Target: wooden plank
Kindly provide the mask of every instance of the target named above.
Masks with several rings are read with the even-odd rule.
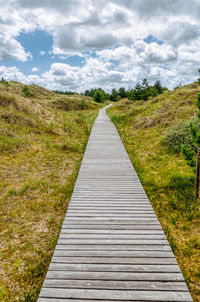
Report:
[[[85,203],[85,201],[82,205],[82,203],[77,203],[71,204],[68,206],[68,210],[77,210],[77,209],[81,211],[88,210],[92,211],[97,210],[106,211],[141,211],[150,211],[154,212],[152,207],[148,204],[128,204],[122,203],[121,205],[119,204],[111,203],[113,204],[103,203]]]
[[[66,218],[70,218],[74,217],[78,218],[83,217],[95,218],[104,216],[102,217],[106,218],[105,217],[113,218],[111,217],[118,218],[138,218],[136,217],[145,218],[152,218],[156,219],[156,215],[151,213],[132,213],[115,213],[109,214],[111,213],[106,214],[104,213],[103,215],[97,211],[96,213],[88,213],[90,212],[84,213],[76,211],[74,212],[68,212]]]
[[[117,235],[111,234],[112,235],[106,234],[68,234],[64,234],[61,232],[59,239],[66,239],[64,240],[73,239],[89,239],[87,240],[95,239],[99,239],[104,240],[104,239],[128,240],[166,240],[166,238],[163,233],[163,235],[137,235],[139,234],[134,235],[128,234],[130,235],[123,235],[115,234]]]
[[[152,215],[153,213],[154,217],[156,217],[154,211],[150,209],[136,210],[127,210],[123,209],[115,210],[101,210],[101,208],[99,208],[91,210],[90,208],[86,209],[87,208],[81,209],[75,208],[77,209],[68,209],[68,213],[67,214],[68,216],[72,215],[81,214],[91,214],[89,215],[96,214],[100,214],[104,216],[103,214],[107,214],[107,216],[116,214],[119,215],[119,214],[124,215],[129,214],[134,215],[132,214],[138,215],[145,214]]]
[[[123,301],[131,300],[132,301],[140,300],[147,301],[192,301],[189,295],[190,294],[186,292],[168,291],[136,291],[138,290],[133,291],[107,290],[97,290],[79,289],[47,288],[43,288],[41,292],[41,297],[51,298],[52,297],[60,298],[81,299],[99,299],[100,296],[101,300],[108,299],[118,300]]]
[[[157,272],[164,273],[162,272],[176,273],[180,272],[180,270],[177,264],[173,265],[168,264],[168,265],[162,264],[164,265],[159,265],[153,264],[155,265],[147,264],[149,265],[143,264],[138,265],[134,264],[131,265],[127,264],[128,265],[121,264],[119,265],[115,264],[109,265],[111,264],[74,264],[56,263],[52,263],[52,261],[49,267],[49,271],[74,271],[81,272],[79,271],[98,272],[139,272],[137,273],[144,272]]]
[[[43,298],[39,297],[37,301],[40,302],[72,302],[72,299],[65,298],[61,299],[63,298],[56,299],[58,298],[49,298],[51,297],[46,298],[42,297]],[[73,299],[73,302],[97,302],[97,300],[89,299],[90,300],[86,299]],[[98,301],[109,302],[116,302],[116,300],[104,300],[106,299],[102,300],[98,299]],[[142,302],[140,301],[133,301],[136,302]],[[130,302],[132,301],[128,301],[126,302]]]
[[[118,230],[96,229],[98,230],[92,229],[83,229],[79,228],[81,229],[63,229],[61,230],[61,234],[80,234],[96,234],[101,235],[99,234],[118,235],[164,235],[163,231],[161,229],[159,230],[134,230],[136,229],[130,230]]]
[[[79,244],[81,243],[73,244],[68,242],[68,244],[60,244],[58,243],[56,247],[57,250],[67,250],[65,249],[72,250],[92,250],[115,251],[117,250],[122,251],[169,251],[172,249],[168,246],[170,245],[157,244],[159,245],[145,244],[141,245],[141,244],[130,245],[124,244],[126,243],[120,245],[116,244],[115,245],[107,244],[106,245],[100,244]]]
[[[154,264],[158,265],[165,264],[167,265],[174,264],[178,265],[174,257],[170,258],[148,258],[140,257],[136,258],[120,257],[122,258],[114,257],[106,257],[108,258],[102,257],[91,257],[87,256],[83,257],[59,257],[53,256],[51,263],[58,263],[73,264],[77,263],[82,264],[132,264]]]
[[[152,207],[148,205],[140,205],[142,204],[136,205],[118,205],[114,204],[112,205],[104,204],[106,205],[99,203],[101,204],[94,204],[88,203],[90,204],[70,204],[68,207],[68,212],[71,211],[79,210],[80,211],[93,211],[98,210],[103,212],[104,210],[106,213],[111,212],[111,213],[116,211],[119,212],[123,211],[127,212],[127,211],[131,212],[136,211],[142,211],[140,212],[147,211],[154,212]]]
[[[143,240],[135,239],[131,240],[123,239],[118,240],[106,239],[58,239],[58,245],[74,244],[78,244],[99,245],[159,245],[163,246],[164,245],[168,245],[168,244],[167,240],[162,240],[164,239],[158,240],[151,240],[153,239],[147,240],[148,239]]]
[[[149,258],[156,258],[159,262],[159,258],[173,258],[175,261],[175,258],[171,250],[165,250],[161,251],[153,250],[149,251],[147,250],[141,251],[143,250],[135,251],[119,251],[121,250],[113,251],[108,251],[102,250],[98,251],[94,250],[88,250],[90,251],[85,250],[79,251],[81,250],[71,250],[67,249],[63,250],[56,249],[54,252],[54,256],[57,257],[90,257],[88,258],[95,257],[101,258],[108,257],[112,258],[117,257],[119,257],[123,259],[130,258],[132,257],[133,259],[140,258],[140,259],[148,257]]]
[[[77,207],[107,207],[111,208],[116,207],[127,209],[125,208],[143,208],[152,209],[152,208],[149,203],[145,202],[127,202],[123,201],[117,202],[116,200],[110,201],[106,199],[106,200],[97,201],[96,199],[95,203],[93,200],[91,201],[88,200],[80,202],[72,202],[74,203],[69,206],[74,208]]]
[[[61,299],[63,298],[56,299],[58,298],[49,298],[51,297],[46,298],[42,297],[43,298],[39,297],[37,301],[40,302],[72,302],[72,299],[65,298]],[[90,300],[86,299],[73,299],[73,302],[97,302],[97,300],[89,299]],[[102,300],[98,299],[98,301],[109,302],[116,302],[116,300],[104,300],[106,299]],[[143,302],[141,301],[133,301],[136,302]],[[130,301],[125,301],[128,302],[133,302],[129,300]]]
[[[161,226],[159,224],[155,225],[151,224],[152,225],[142,224],[132,224],[134,225],[128,224],[106,224],[108,225],[98,224],[94,225],[90,224],[82,224],[74,223],[76,224],[68,223],[67,221],[63,224],[62,229],[81,229],[79,228],[86,229],[94,229],[92,230],[98,229],[117,230],[161,230]]]
[[[66,217],[66,218],[63,223],[64,225],[67,224],[85,224],[89,225],[90,224],[95,225],[102,224],[100,225],[113,224],[119,224],[124,225],[122,224],[128,225],[126,224],[133,225],[141,224],[150,225],[159,225],[159,223],[156,218],[132,218],[125,218],[127,219],[121,218],[109,218],[99,217],[87,219],[76,217],[74,218],[70,217]]]
[[[97,280],[99,281],[91,280],[72,280],[52,279],[46,279],[44,283],[44,287],[63,288],[72,288],[95,289],[100,289],[133,290],[152,290],[157,291],[161,290],[163,291],[167,290],[176,291],[187,291],[187,287],[184,282],[165,282],[143,281],[112,281],[106,280],[108,281]]]
[[[180,281],[184,281],[183,277],[181,273],[175,273],[169,272],[171,273],[164,272],[160,273],[154,272],[142,272],[138,273],[128,272],[80,272],[73,271],[75,272],[63,271],[48,271],[46,278],[49,279],[61,279],[65,280],[65,279],[69,280],[73,279],[74,280],[108,280],[135,281],[160,281],[158,282],[165,281],[175,281],[173,282]]]

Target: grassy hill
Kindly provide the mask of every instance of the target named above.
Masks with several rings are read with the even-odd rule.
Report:
[[[194,301],[200,301],[200,266],[199,262],[200,256],[200,201],[195,202],[194,197],[194,168],[189,167],[180,152],[171,152],[169,147],[164,143],[166,135],[174,131],[174,127],[178,124],[179,129],[183,123],[194,116],[196,109],[195,102],[198,92],[200,92],[200,86],[196,83],[189,85],[171,91],[167,91],[157,97],[145,102],[134,102],[124,99],[119,102],[108,110],[109,115],[117,128],[132,162],[139,176],[153,206],[173,250],[180,266],[193,297]]]
[[[37,297],[49,264],[60,230],[70,198],[91,127],[99,109],[99,105],[88,98],[78,96],[60,96],[37,85],[29,85],[24,91],[24,85],[16,82],[0,83],[0,238],[1,245],[0,258],[1,263],[0,274],[0,301],[36,301]]]

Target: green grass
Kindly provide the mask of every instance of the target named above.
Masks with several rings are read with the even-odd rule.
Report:
[[[200,86],[195,83],[173,91],[166,92],[158,97],[146,102],[139,102],[131,103],[126,100],[122,100],[114,106],[108,109],[109,115],[117,128],[132,162],[136,170],[153,206],[159,220],[164,230],[188,285],[194,301],[200,301],[200,266],[199,262],[200,256],[200,201],[196,202],[194,198],[194,184],[195,178],[194,169],[188,166],[181,154],[170,153],[167,147],[162,142],[164,136],[173,126],[182,121],[187,120],[192,117],[195,113],[196,108],[195,103],[197,93],[200,89]]]
[[[88,106],[83,108],[83,98],[78,98],[68,101],[80,104],[68,110],[52,106],[52,102],[57,102],[59,96],[42,88],[28,86],[31,93],[38,97],[26,98],[21,92],[23,84],[10,82],[8,87],[0,83],[0,238],[1,244],[0,259],[1,263],[0,274],[0,301],[36,301],[42,284],[48,268],[72,192],[91,128],[100,106],[87,98],[84,101]]]

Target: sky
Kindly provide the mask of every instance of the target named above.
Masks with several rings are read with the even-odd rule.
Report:
[[[200,0],[53,0],[0,0],[0,76],[8,80],[13,80],[28,84],[34,83],[45,87],[51,90],[67,90],[81,92],[87,89],[101,87],[109,92],[113,87],[117,89],[121,87],[132,88],[146,77],[152,85],[157,79],[165,86],[171,89],[179,85],[190,83],[197,79],[200,65]]]

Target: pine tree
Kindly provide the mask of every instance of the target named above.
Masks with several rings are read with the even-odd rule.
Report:
[[[163,92],[163,89],[160,81],[156,81],[154,85],[154,86],[157,90],[159,95],[160,94]]]
[[[110,100],[114,102],[118,101],[119,99],[118,93],[116,89],[114,88],[113,88],[110,96]]]
[[[126,98],[126,91],[124,87],[120,87],[122,88],[119,88],[118,93],[121,98]]]

